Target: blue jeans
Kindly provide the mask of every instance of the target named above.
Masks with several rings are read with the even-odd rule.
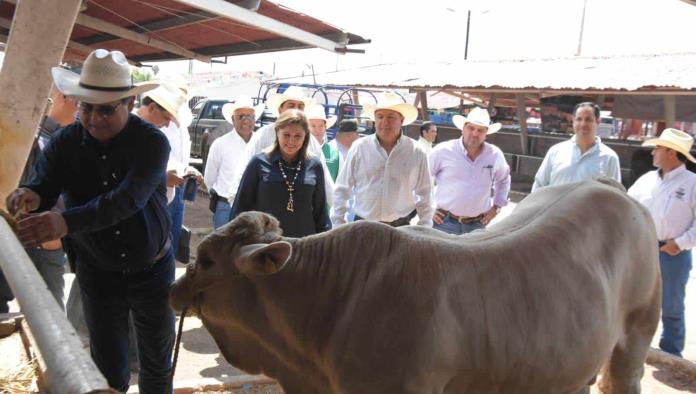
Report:
[[[213,216],[213,224],[215,229],[216,229],[228,223],[229,221],[231,210],[231,205],[227,201],[219,200],[218,199],[215,212]]]
[[[663,330],[659,345],[661,349],[676,356],[680,357],[685,345],[685,322],[684,318],[685,306],[685,291],[687,282],[689,278],[689,273],[692,267],[692,255],[690,250],[686,250],[675,256],[671,256],[663,252],[659,253],[662,281],[662,320]]]
[[[171,250],[150,269],[141,272],[128,274],[103,271],[78,260],[76,276],[80,286],[85,318],[89,332],[92,358],[112,388],[124,392],[129,388],[130,373],[128,353],[129,343],[129,314],[131,315],[135,328],[140,366],[138,383],[140,392],[146,394],[158,394],[165,393],[171,370],[171,358],[175,335],[175,319],[174,314],[168,303],[168,289],[174,279],[175,267],[173,255]]]
[[[183,191],[182,187],[175,187],[175,193],[174,198],[168,206],[169,212],[172,220],[171,235],[171,242],[172,248],[175,252],[178,248],[181,231],[183,225],[184,211],[185,209],[183,199]]]
[[[467,233],[479,229],[484,229],[486,226],[479,222],[475,222],[464,224],[462,224],[447,215],[444,219],[442,224],[438,224],[434,223],[433,228],[437,229],[450,234],[459,235]]]
[[[48,250],[37,248],[34,248],[25,250],[45,282],[49,290],[56,300],[61,309],[64,309],[63,299],[64,295],[64,287],[65,285],[63,276],[66,268],[66,257],[63,249],[52,250]],[[15,298],[2,272],[0,270],[0,313],[6,313],[10,310],[8,303]]]

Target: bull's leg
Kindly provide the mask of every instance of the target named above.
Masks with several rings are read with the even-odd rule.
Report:
[[[655,331],[659,317],[659,308],[653,306],[631,315],[627,320],[627,326],[629,330],[624,341],[620,341],[614,349],[608,362],[604,368],[599,386],[600,392],[608,394],[639,394],[641,390],[640,381],[643,375],[643,367],[652,337]],[[659,304],[659,297],[655,298]]]

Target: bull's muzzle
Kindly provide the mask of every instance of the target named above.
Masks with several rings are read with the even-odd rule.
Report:
[[[195,262],[187,263],[186,273],[180,277],[170,286],[169,297],[169,303],[175,311],[180,312],[185,308],[192,304],[195,296],[194,288],[193,287],[196,270]]]

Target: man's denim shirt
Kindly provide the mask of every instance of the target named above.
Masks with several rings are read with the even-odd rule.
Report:
[[[44,150],[35,168],[36,173],[27,186],[41,196],[40,212],[50,209],[62,192],[66,208],[63,215],[68,227],[68,235],[65,240],[68,251],[74,253],[78,264],[87,264],[109,271],[133,270],[150,264],[165,246],[171,224],[167,209],[166,190],[166,169],[170,147],[167,139],[161,130],[130,113],[127,124],[119,134],[104,144],[95,140],[80,123],[76,122],[55,133]]]

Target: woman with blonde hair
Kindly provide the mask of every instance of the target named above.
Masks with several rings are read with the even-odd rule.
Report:
[[[285,236],[292,237],[300,237],[322,232],[328,229],[324,175],[320,158],[309,155],[307,150],[311,136],[307,119],[301,110],[287,110],[280,115],[275,125],[276,140],[274,144],[252,158],[245,170],[232,208],[230,219],[234,218],[242,212],[254,210],[269,213],[277,218]]]

